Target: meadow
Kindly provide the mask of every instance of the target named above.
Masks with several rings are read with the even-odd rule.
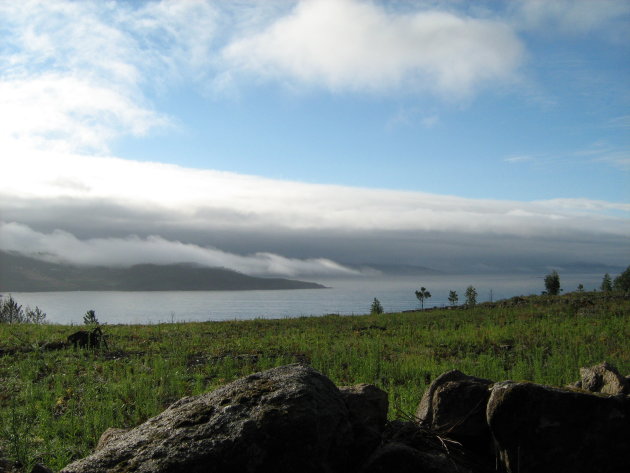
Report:
[[[108,348],[80,349],[59,346],[78,327],[48,324],[0,324],[0,456],[21,462],[25,472],[38,461],[56,470],[90,453],[102,432],[109,427],[132,427],[158,413],[180,397],[206,392],[244,375],[283,364],[298,362],[308,363],[340,385],[372,382],[389,393],[391,419],[412,417],[425,389],[437,375],[455,368],[468,374],[496,380],[523,380],[561,386],[579,379],[579,368],[608,360],[624,374],[630,374],[630,296],[597,293],[520,297],[468,308],[439,309],[380,315],[311,317],[238,321],[144,325],[104,325],[103,330],[108,336]]]

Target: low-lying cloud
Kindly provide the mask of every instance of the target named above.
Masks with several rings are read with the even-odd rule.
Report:
[[[579,260],[618,264],[620,255],[628,254],[630,204],[579,199],[558,199],[534,202],[483,200],[422,193],[300,183],[217,171],[191,169],[178,166],[63,153],[44,153],[14,149],[16,158],[5,164],[0,198],[3,203],[2,219],[10,225],[0,232],[1,247],[29,253],[46,252],[66,260],[88,264],[124,264],[146,262],[192,262],[229,267],[254,274],[295,275],[345,273],[344,265],[377,264],[391,262],[455,269],[485,261],[497,265],[526,264],[534,260],[565,261]]]
[[[13,222],[9,223],[0,222],[0,250],[16,252],[42,260],[75,265],[125,267],[143,263],[165,264],[190,263],[211,267],[223,267],[253,275],[280,276],[313,275],[324,276],[357,275],[358,271],[343,266],[331,260],[323,258],[301,260],[263,252],[242,256],[211,248],[164,239],[160,236],[115,238],[94,238],[81,240],[67,231],[57,230],[47,234],[35,231],[27,226]]]

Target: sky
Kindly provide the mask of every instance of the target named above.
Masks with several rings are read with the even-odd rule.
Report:
[[[449,272],[561,269],[576,263],[626,267],[630,259],[630,3],[616,0],[414,1],[307,0],[250,1],[132,1],[0,1],[0,249],[72,264],[117,265],[188,262],[232,268],[249,274],[300,277],[361,274],[378,265],[418,265]]]

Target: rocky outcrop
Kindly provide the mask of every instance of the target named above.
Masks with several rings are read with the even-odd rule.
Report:
[[[426,392],[417,411],[418,421],[386,421],[388,406],[387,393],[374,386],[365,384],[338,388],[327,378],[309,366],[293,364],[250,375],[210,393],[182,399],[157,416],[132,429],[109,429],[103,433],[94,454],[65,467],[61,473],[125,473],[268,472],[377,473],[381,472],[476,473],[580,472],[603,473],[630,471],[630,397],[623,394],[611,395],[601,394],[624,378],[606,364],[582,370],[582,383],[602,392],[592,394],[583,390],[553,388],[529,383],[502,382],[498,383],[452,371],[439,376]],[[0,461],[0,471],[8,466]]]
[[[487,420],[494,440],[499,464],[505,473],[582,472],[616,473],[630,470],[630,399],[626,396],[603,396],[554,388],[528,383],[506,382],[494,384],[487,406]]]
[[[127,432],[116,435],[97,452],[64,468],[63,473],[168,472],[260,472],[264,471],[287,472],[346,472],[353,471],[348,452],[354,445],[353,430],[349,412],[338,389],[330,380],[308,366],[294,364],[276,368],[240,379],[208,394],[185,398],[172,405],[161,414]]]

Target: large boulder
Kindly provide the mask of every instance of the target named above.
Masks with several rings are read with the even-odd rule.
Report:
[[[442,436],[459,441],[465,446],[482,452],[489,453],[492,445],[490,433],[486,421],[486,406],[493,382],[489,380],[466,375],[458,370],[452,370],[437,377],[424,394],[417,410],[416,415],[422,426]]]
[[[630,385],[625,377],[620,374],[614,366],[604,361],[603,363],[589,367],[580,368],[580,379],[576,386],[588,391],[614,395],[619,394],[630,394]]]
[[[565,390],[527,383],[518,383],[507,381],[493,385],[487,408],[487,418],[495,443],[498,459],[504,472],[511,473],[569,472],[614,473],[630,470],[630,398],[626,396],[605,396]]]
[[[256,472],[351,472],[357,469],[348,453],[353,447],[353,433],[348,410],[337,387],[327,378],[308,366],[295,364],[276,368],[240,379],[213,392],[180,400],[160,414],[128,432],[118,432],[95,453],[64,468],[62,473],[120,473],[133,471],[137,473]]]

